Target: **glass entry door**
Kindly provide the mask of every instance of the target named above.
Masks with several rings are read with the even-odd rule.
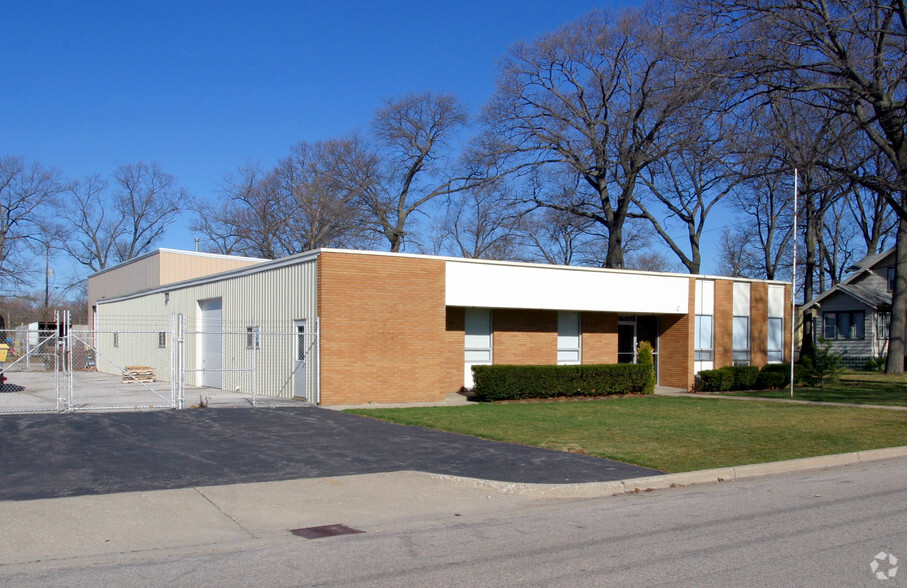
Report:
[[[650,315],[625,315],[619,317],[618,326],[618,363],[636,363],[638,344],[643,341],[647,341],[652,345],[656,379],[658,375],[658,341],[659,325],[658,316]]]

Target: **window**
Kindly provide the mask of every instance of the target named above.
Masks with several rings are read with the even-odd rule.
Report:
[[[113,347],[118,349],[119,345],[119,334],[117,333],[113,333]]]
[[[580,312],[560,311],[558,317],[557,358],[558,365],[573,365],[581,363],[581,335]]]
[[[733,319],[733,359],[734,365],[749,365],[750,361],[750,343],[749,322],[750,320],[748,316],[735,316]]]
[[[749,365],[751,360],[750,351],[750,283],[734,282],[733,287],[733,318],[732,333],[733,365]]]
[[[695,320],[695,334],[696,332],[695,357],[695,361],[712,361],[713,357],[713,331],[712,327],[713,315],[696,315]]]
[[[306,355],[306,338],[305,323],[300,323],[296,325],[296,361],[305,361]],[[257,338],[258,333],[254,332]],[[257,346],[257,339],[256,344]]]
[[[877,339],[881,341],[887,341],[890,337],[890,327],[891,313],[878,313],[877,332]]]
[[[260,348],[260,331],[258,326],[253,327],[251,326],[246,328],[246,349],[256,349],[256,350]]]
[[[768,363],[779,363],[783,361],[783,343],[784,339],[783,324],[783,318],[777,317],[769,317],[768,322],[768,336],[767,357]]]
[[[823,334],[825,339],[832,340],[861,340],[865,338],[865,313],[862,311],[849,311],[845,312],[829,312],[823,313]]]
[[[896,274],[894,266],[887,268],[887,273],[888,291],[893,293],[895,285],[895,276]]]
[[[784,357],[784,324],[785,298],[785,287],[780,285],[769,285],[768,290],[768,322],[767,345],[766,349],[767,355],[767,361],[770,363],[779,363],[783,361]]]
[[[167,333],[165,332],[159,332],[158,335],[158,347],[161,348],[166,348],[167,344]]]

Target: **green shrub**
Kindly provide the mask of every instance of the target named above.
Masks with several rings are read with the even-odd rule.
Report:
[[[756,384],[760,370],[757,366],[734,366],[730,368],[733,372],[734,377],[732,389],[736,390],[753,390]]]
[[[616,394],[644,392],[651,366],[636,364],[597,364],[593,365],[487,365],[473,366],[474,382],[473,392],[479,401],[488,401],[575,396],[598,396]]]
[[[734,373],[733,368],[725,367],[711,370],[703,370],[697,373],[695,389],[702,392],[716,392],[727,391],[731,389],[734,383]]]
[[[881,372],[885,370],[887,362],[887,356],[884,354],[880,354],[882,355],[867,358],[867,359],[863,367],[864,371],[874,371]]]
[[[647,395],[653,393],[657,382],[655,373],[654,360],[654,351],[650,342],[646,341],[641,341],[638,346],[637,359],[637,364],[649,366],[649,372],[643,392]]]
[[[756,389],[763,389],[782,388],[790,385],[790,375],[791,365],[788,363],[779,363],[777,364],[766,364],[760,371],[756,381]]]

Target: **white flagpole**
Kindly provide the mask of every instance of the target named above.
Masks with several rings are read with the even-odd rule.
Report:
[[[793,259],[791,299],[791,323],[790,368],[790,390],[791,398],[794,398],[794,368],[795,364],[794,359],[795,348],[796,298],[797,276],[797,251],[798,229],[798,171],[795,167],[794,172],[794,204],[793,227]]]

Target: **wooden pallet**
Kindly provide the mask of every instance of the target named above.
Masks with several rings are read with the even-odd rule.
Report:
[[[150,383],[155,382],[156,372],[154,368],[147,366],[126,366],[123,371],[123,383]]]

